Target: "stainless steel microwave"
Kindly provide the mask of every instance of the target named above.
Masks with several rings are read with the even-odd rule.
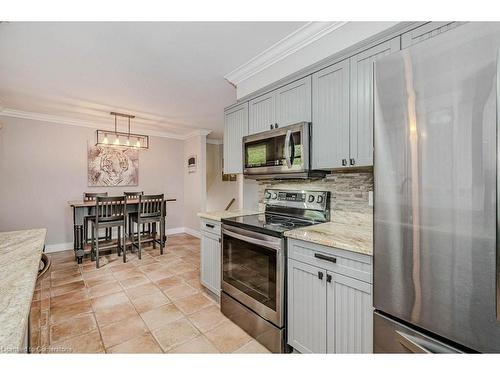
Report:
[[[324,174],[322,171],[310,171],[310,140],[311,124],[307,122],[302,122],[296,124],[259,133],[243,137],[243,172],[245,177],[256,179],[266,179],[273,178],[277,179],[294,178],[302,178],[319,177]]]

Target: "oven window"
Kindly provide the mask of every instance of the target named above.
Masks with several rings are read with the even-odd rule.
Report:
[[[257,301],[275,311],[277,304],[276,287],[276,272],[277,264],[276,251],[256,245],[225,235],[223,243],[223,280],[245,294]]]

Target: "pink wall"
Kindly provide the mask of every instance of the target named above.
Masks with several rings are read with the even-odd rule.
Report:
[[[167,228],[178,228],[184,226],[184,185],[184,164],[182,159],[184,154],[184,141],[164,138],[151,137],[149,150],[139,152],[139,187],[105,188],[88,188],[87,183],[87,144],[95,141],[95,129],[48,123],[40,121],[0,117],[0,122],[4,125],[0,130],[0,232],[5,231],[41,227],[48,228],[47,245],[69,243],[73,241],[72,232],[72,212],[66,201],[82,198],[83,191],[107,191],[111,194],[121,194],[125,190],[142,190],[148,193],[163,193],[168,197],[177,198],[178,202],[167,204]]]

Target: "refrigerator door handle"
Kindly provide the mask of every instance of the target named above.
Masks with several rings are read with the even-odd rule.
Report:
[[[413,353],[417,353],[430,354],[431,352],[416,342],[417,338],[407,334],[405,334],[399,331],[395,331],[396,336],[399,343],[411,352]]]
[[[497,321],[500,321],[500,245],[499,241],[500,231],[500,159],[499,161],[500,153],[500,132],[499,128],[500,114],[500,48],[497,54],[496,85],[496,108],[497,114],[496,118],[497,146],[496,169],[497,177],[496,175],[497,183],[497,201],[496,224],[496,315]]]

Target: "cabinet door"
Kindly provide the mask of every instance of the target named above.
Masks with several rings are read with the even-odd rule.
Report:
[[[429,22],[417,28],[405,33],[401,37],[401,46],[403,49],[415,44],[419,43],[441,34],[454,28],[464,23],[462,22]]]
[[[276,121],[279,127],[285,126],[305,121],[307,122],[311,122],[311,76],[303,78],[276,90]]]
[[[327,277],[327,353],[372,353],[373,349],[372,339],[373,331],[372,285],[358,280],[335,273],[329,273]]]
[[[369,166],[373,165],[373,120],[374,114],[373,109],[374,87],[374,62],[378,59],[400,49],[400,38],[397,37],[386,42],[380,44],[350,58],[351,91],[350,112],[350,157],[352,161],[348,164],[356,166]]]
[[[201,284],[218,296],[220,296],[221,282],[221,251],[220,238],[211,234],[202,232],[201,243],[201,265],[200,263],[201,271]]]
[[[326,353],[326,271],[322,269],[289,259],[288,262],[288,344],[301,353]]]
[[[329,169],[342,167],[342,159],[349,160],[349,60],[346,60],[315,73],[312,77],[312,89],[313,93],[312,98],[313,106],[312,139],[312,169]]]
[[[248,104],[247,102],[230,109],[225,112],[224,130],[223,151],[224,162],[223,167],[224,173],[242,173],[243,169],[242,162],[242,138],[248,134]]]
[[[249,102],[249,134],[253,134],[268,130],[276,123],[275,108],[275,90],[273,92],[263,95],[254,99]]]

